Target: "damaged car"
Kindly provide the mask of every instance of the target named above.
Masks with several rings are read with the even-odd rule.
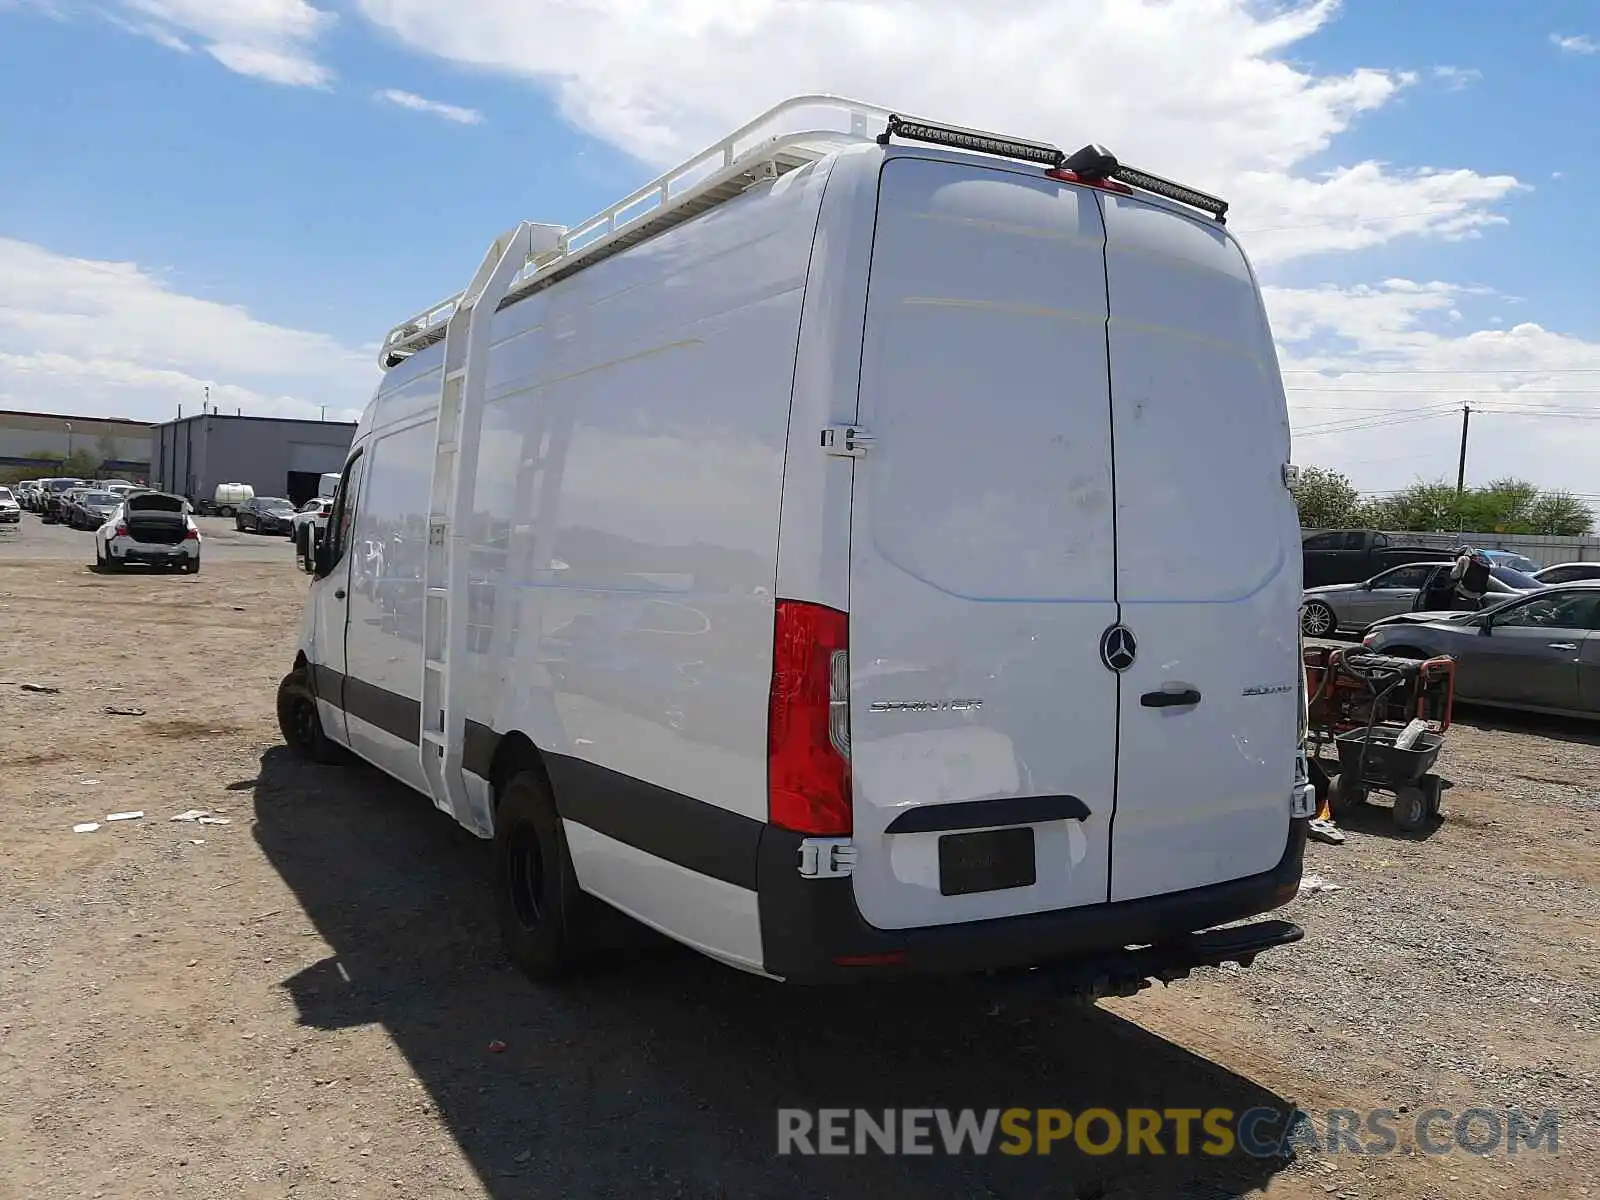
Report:
[[[189,514],[187,501],[181,496],[161,492],[147,491],[129,495],[110,518],[96,533],[96,566],[103,572],[115,572],[130,564],[181,570],[194,575],[200,568],[201,539],[198,527]]]

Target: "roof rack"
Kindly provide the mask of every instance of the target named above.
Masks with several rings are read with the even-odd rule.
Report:
[[[891,136],[1062,168],[1079,163],[1091,150],[1095,169],[1079,171],[1083,183],[1108,179],[1201,209],[1222,223],[1228,207],[1225,201],[1152,174],[1123,166],[1100,147],[1086,147],[1071,157],[1054,145],[909,117],[876,105],[825,94],[810,94],[789,99],[575,227],[542,226],[553,235],[540,243],[554,246],[530,255],[497,308],[505,307],[573,273],[695,217],[754,186],[810,164],[849,144],[872,141],[887,145]],[[466,292],[456,292],[390,329],[379,351],[379,365],[387,370],[416,352],[444,340],[448,321]]]
[[[570,274],[688,220],[762,182],[803,167],[848,144],[872,141],[889,120],[890,111],[879,106],[817,93],[789,99],[609,207],[564,232],[556,249],[529,261],[500,304],[502,308]],[[383,341],[378,361],[386,370],[415,352],[444,339],[445,325],[463,294],[456,292],[394,327]]]

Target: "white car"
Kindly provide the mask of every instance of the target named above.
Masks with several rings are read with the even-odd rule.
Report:
[[[317,497],[305,502],[294,516],[292,528],[292,537],[298,553],[304,555],[307,549],[306,540],[307,532],[313,529],[319,538],[325,534],[328,516],[333,506],[333,499],[329,497]]]
[[[199,573],[201,541],[198,527],[188,513],[188,506],[183,497],[159,492],[142,492],[128,496],[108,521],[96,531],[96,566],[103,572],[117,571],[130,564],[181,569],[189,574]]]
[[[21,513],[21,508],[16,498],[8,487],[0,486],[0,524],[9,524],[20,525]]]

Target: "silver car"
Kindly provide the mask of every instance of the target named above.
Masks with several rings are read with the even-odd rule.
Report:
[[[1562,584],[1586,580],[1600,580],[1600,562],[1588,561],[1580,561],[1552,565],[1533,573],[1534,577],[1546,585]]]
[[[1586,581],[1547,588],[1535,594],[1509,599],[1481,612],[1445,614],[1403,614],[1379,623],[1363,641],[1373,651],[1407,657],[1452,656],[1456,661],[1455,695],[1461,701],[1570,716],[1600,718],[1600,581]]]
[[[1395,567],[1362,582],[1321,586],[1304,590],[1301,612],[1301,630],[1307,637],[1328,637],[1342,630],[1362,631],[1383,618],[1412,610],[1419,593],[1434,573],[1451,569],[1450,563],[1424,562]],[[1489,594],[1493,597],[1514,595],[1543,588],[1539,581],[1509,567],[1491,567]]]

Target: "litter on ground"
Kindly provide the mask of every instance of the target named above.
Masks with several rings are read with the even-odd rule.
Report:
[[[140,819],[144,817],[145,813],[141,810],[122,812],[110,814],[106,817],[106,822],[122,821]]]
[[[1332,892],[1342,890],[1342,886],[1327,881],[1321,876],[1317,874],[1303,876],[1298,895],[1304,896],[1324,892]]]
[[[101,825],[97,822],[87,822],[73,825],[73,833],[90,833],[99,829]]]

